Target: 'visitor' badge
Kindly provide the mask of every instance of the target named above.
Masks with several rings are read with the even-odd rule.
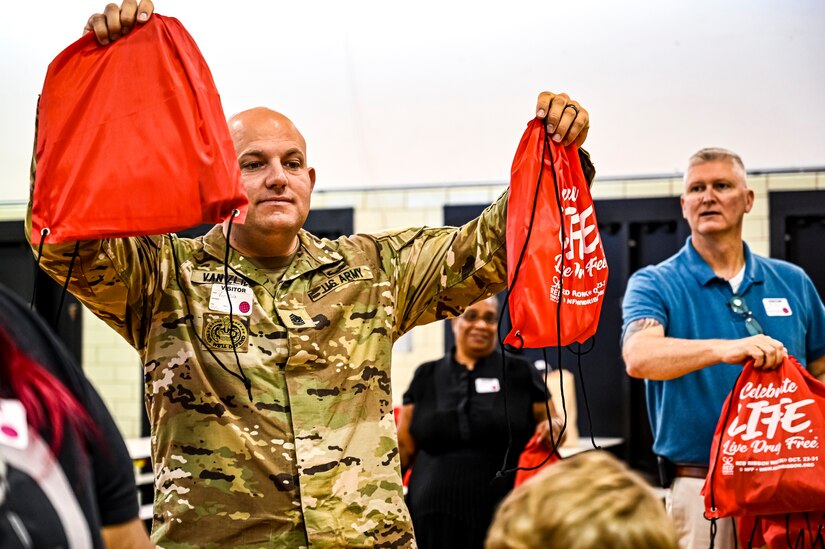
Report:
[[[763,298],[763,303],[767,316],[791,316],[792,312],[789,304],[787,298]]]
[[[230,313],[230,300],[233,315],[250,316],[252,311],[252,305],[254,301],[254,293],[250,287],[232,284],[228,285],[229,295],[229,299],[227,299],[226,287],[222,284],[213,284],[212,289],[209,306],[210,310],[226,313]]]
[[[476,392],[480,394],[489,393],[495,393],[500,391],[500,384],[498,378],[476,378],[475,381],[475,386]]]
[[[0,399],[0,444],[22,450],[26,448],[28,444],[28,428],[25,408],[19,400],[4,399]]]

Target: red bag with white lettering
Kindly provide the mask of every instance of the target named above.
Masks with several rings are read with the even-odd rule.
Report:
[[[509,293],[508,300],[512,329],[505,339],[505,343],[521,348],[535,348],[583,342],[596,333],[607,280],[608,270],[588,183],[582,171],[577,146],[565,147],[550,140],[542,120],[533,118],[521,139],[512,166],[506,231]]]
[[[825,511],[761,516],[756,517],[748,515],[736,519],[740,546],[744,548],[763,547],[767,546],[771,549],[785,549],[790,547],[796,549],[822,549],[825,545]]]
[[[825,504],[825,386],[810,375],[793,357],[788,357],[778,369],[766,371],[753,368],[752,360],[747,363],[723,407],[711,448],[710,467],[703,490],[707,518],[746,515],[771,515],[821,510]]]
[[[233,145],[213,78],[195,42],[177,20],[155,14],[145,25],[140,25],[111,45],[101,48],[89,32],[62,52],[50,63],[38,107],[37,161],[36,180],[32,200],[32,244],[39,245],[42,229],[49,228],[48,243],[115,237],[161,234],[226,219],[236,207],[243,214],[235,222],[243,222],[247,199]]]

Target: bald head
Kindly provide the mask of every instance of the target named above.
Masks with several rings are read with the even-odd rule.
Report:
[[[240,154],[244,144],[248,143],[255,138],[263,135],[280,136],[298,142],[306,155],[306,143],[304,138],[290,119],[278,112],[265,107],[256,107],[238,113],[229,118],[228,124],[237,154]]]

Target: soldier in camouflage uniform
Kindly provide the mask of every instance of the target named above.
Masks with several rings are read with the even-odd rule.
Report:
[[[144,367],[146,405],[150,421],[155,483],[153,538],[163,548],[272,547],[416,547],[403,495],[389,375],[392,343],[415,326],[457,315],[468,305],[504,289],[506,282],[506,193],[473,221],[460,228],[416,228],[322,240],[301,229],[307,215],[316,172],[307,166],[305,139],[285,116],[259,107],[232,117],[230,127],[250,202],[245,224],[216,226],[202,238],[184,239],[169,235],[80,242],[78,259],[69,284],[70,291],[139,351]],[[588,114],[565,95],[543,93],[537,109],[567,142],[583,141],[588,125]],[[56,281],[64,282],[74,244],[45,245],[41,265]],[[101,39],[100,18],[92,17],[88,26]],[[127,0],[122,7],[134,23],[135,3]],[[224,264],[227,230],[231,241],[228,265]],[[151,14],[151,3],[139,6]]]

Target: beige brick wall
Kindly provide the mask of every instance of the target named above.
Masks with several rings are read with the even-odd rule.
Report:
[[[121,337],[84,307],[83,324],[83,341],[82,350],[84,371],[98,391],[111,412],[123,436],[127,438],[140,436],[141,417],[143,408],[143,390],[141,361],[136,351]]]
[[[443,205],[491,203],[504,190],[504,184],[482,184],[475,186],[459,185],[440,188],[400,188],[364,191],[316,191],[313,197],[313,208],[353,207],[355,211],[354,227],[357,232],[373,232],[395,227],[423,225],[438,226],[443,223]],[[141,370],[137,354],[118,336],[87,311],[84,315],[83,353],[85,370],[111,409],[125,437],[139,435],[142,404]],[[768,191],[825,189],[825,172],[811,172],[750,176],[749,183],[756,195],[753,211],[745,218],[744,235],[754,252],[767,256],[769,243]],[[417,364],[441,357],[443,346],[443,326],[439,323],[415,329],[397,345],[393,355],[393,392],[395,402],[399,403]],[[673,196],[675,201],[683,188],[681,176],[676,175],[655,179],[623,179],[597,180],[592,193],[596,199],[635,198]],[[25,205],[19,204],[0,204],[0,220],[23,219],[25,212]]]

